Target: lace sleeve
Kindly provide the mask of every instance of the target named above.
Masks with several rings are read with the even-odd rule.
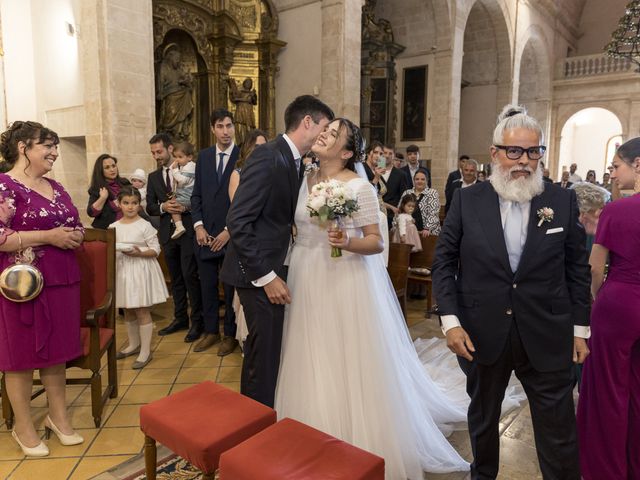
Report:
[[[357,182],[353,180],[353,187],[355,191],[359,208],[357,212],[352,216],[354,226],[359,228],[368,225],[379,224],[379,202],[374,187],[366,181],[359,179]]]

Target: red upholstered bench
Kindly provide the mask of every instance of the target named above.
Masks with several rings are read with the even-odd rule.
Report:
[[[140,426],[145,436],[145,461],[147,480],[155,480],[157,459],[156,440],[199,469],[203,472],[203,480],[213,479],[221,454],[276,422],[276,414],[274,410],[240,394],[212,382],[207,381],[143,406],[140,410]]]
[[[286,418],[222,454],[220,461],[219,480],[325,480],[329,478],[333,480],[384,480],[384,459],[292,419]]]

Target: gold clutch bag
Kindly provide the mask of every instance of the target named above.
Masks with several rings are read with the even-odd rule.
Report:
[[[7,299],[14,302],[27,302],[37,297],[43,289],[44,281],[41,271],[32,264],[35,258],[35,255],[31,246],[22,251],[22,242],[20,236],[18,235],[20,243],[19,249],[15,256],[15,263],[5,268],[0,274],[0,293]]]

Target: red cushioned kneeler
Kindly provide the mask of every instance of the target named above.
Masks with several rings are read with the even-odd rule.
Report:
[[[220,480],[384,480],[384,459],[292,419],[286,418],[276,424],[255,435],[222,455],[220,461]]]
[[[276,422],[276,414],[274,410],[214,382],[207,381],[141,407],[140,412],[140,426],[145,435],[161,443],[205,473],[212,473],[217,468],[221,454]]]

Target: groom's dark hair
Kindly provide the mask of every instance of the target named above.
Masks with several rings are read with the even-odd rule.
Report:
[[[324,116],[330,121],[334,119],[335,115],[331,108],[315,97],[310,95],[302,95],[293,100],[286,108],[284,116],[285,124],[285,132],[288,133],[296,130],[306,115],[310,115],[315,123],[319,123]]]

